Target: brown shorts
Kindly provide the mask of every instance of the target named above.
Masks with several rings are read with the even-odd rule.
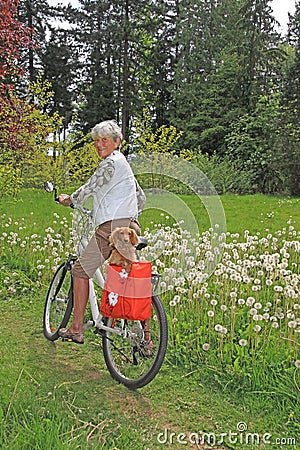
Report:
[[[112,249],[109,245],[109,236],[114,229],[118,227],[129,227],[135,230],[138,235],[140,235],[140,227],[137,222],[127,219],[115,219],[115,220],[106,222],[97,227],[96,231],[86,247],[74,265],[72,271],[73,276],[75,277],[88,279],[93,277],[98,267],[102,265],[105,260],[109,257]]]

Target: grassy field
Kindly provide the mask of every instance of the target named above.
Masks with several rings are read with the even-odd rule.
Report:
[[[186,448],[205,449],[295,449],[300,447],[299,374],[299,310],[293,307],[299,303],[299,252],[300,204],[298,199],[276,198],[259,195],[242,197],[225,196],[220,199],[225,212],[228,243],[214,275],[200,285],[189,279],[195,268],[189,248],[184,246],[188,265],[187,283],[177,284],[177,292],[162,294],[169,317],[170,343],[165,365],[153,382],[138,392],[131,392],[111,379],[104,365],[100,341],[90,332],[84,346],[45,341],[42,331],[43,305],[52,265],[57,263],[70,248],[65,241],[68,235],[70,210],[54,203],[51,195],[37,190],[26,190],[16,202],[8,199],[0,201],[0,254],[1,258],[0,293],[2,316],[0,327],[1,449],[86,449],[91,448],[115,450],[178,449]],[[171,216],[177,218],[178,213],[172,211],[168,202],[158,197],[159,210],[152,201],[140,220],[150,240],[149,255],[160,271],[179,260],[181,252],[160,255],[152,254],[155,238],[164,236],[176,249],[179,233]],[[211,225],[208,214],[196,197],[180,197],[182,201],[193,214],[202,235],[197,247],[206,252],[209,242],[207,231]],[[259,318],[260,308],[275,320]],[[233,315],[228,313],[235,298],[237,312]],[[236,278],[239,273],[245,277],[244,282]],[[203,256],[201,252],[197,263],[200,267]],[[194,245],[193,237],[185,240]],[[276,299],[276,312],[271,308]],[[197,299],[198,293],[203,300],[199,303]],[[238,341],[249,342],[246,347]],[[216,325],[223,325],[217,332]]]

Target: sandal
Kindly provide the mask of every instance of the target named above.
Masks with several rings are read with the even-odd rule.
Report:
[[[65,328],[61,328],[58,332],[58,335],[61,337],[63,342],[73,342],[79,344],[83,344],[84,342],[84,333],[80,332],[75,332],[73,333],[69,331],[69,330]]]

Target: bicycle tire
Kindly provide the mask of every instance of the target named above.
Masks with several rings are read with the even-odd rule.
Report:
[[[70,271],[71,269],[71,261],[66,261],[59,266],[51,282],[47,295],[44,309],[43,326],[44,335],[48,340],[53,341],[59,338],[58,332],[60,328],[66,327],[70,317],[73,307],[73,277]]]
[[[151,349],[147,349],[145,345],[143,326],[144,322],[118,319],[108,319],[107,325],[116,328],[126,329],[127,336],[124,337],[112,332],[105,331],[102,338],[103,348],[103,352],[106,365],[113,379],[131,389],[136,390],[146,385],[152,381],[159,371],[163,363],[167,348],[168,338],[168,325],[165,311],[162,303],[159,297],[153,292],[152,299],[152,316],[150,320],[150,330],[151,340],[153,345]]]

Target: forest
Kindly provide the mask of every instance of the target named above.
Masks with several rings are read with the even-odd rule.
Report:
[[[2,156],[0,166],[0,191],[12,193],[20,186],[36,186],[47,170],[63,171],[65,164],[81,154],[81,169],[88,157],[88,151],[78,152],[83,148],[90,148],[88,134],[93,124],[112,117],[121,124],[125,139],[124,150],[126,154],[155,150],[173,153],[190,160],[208,176],[220,194],[228,192],[242,194],[260,193],[299,196],[300,134],[300,4],[297,0],[294,15],[289,14],[287,34],[281,35],[272,11],[272,0],[103,0],[79,0],[79,6],[50,6],[46,0],[2,0],[0,9],[0,143]],[[76,179],[86,176],[86,172],[78,169]]]

